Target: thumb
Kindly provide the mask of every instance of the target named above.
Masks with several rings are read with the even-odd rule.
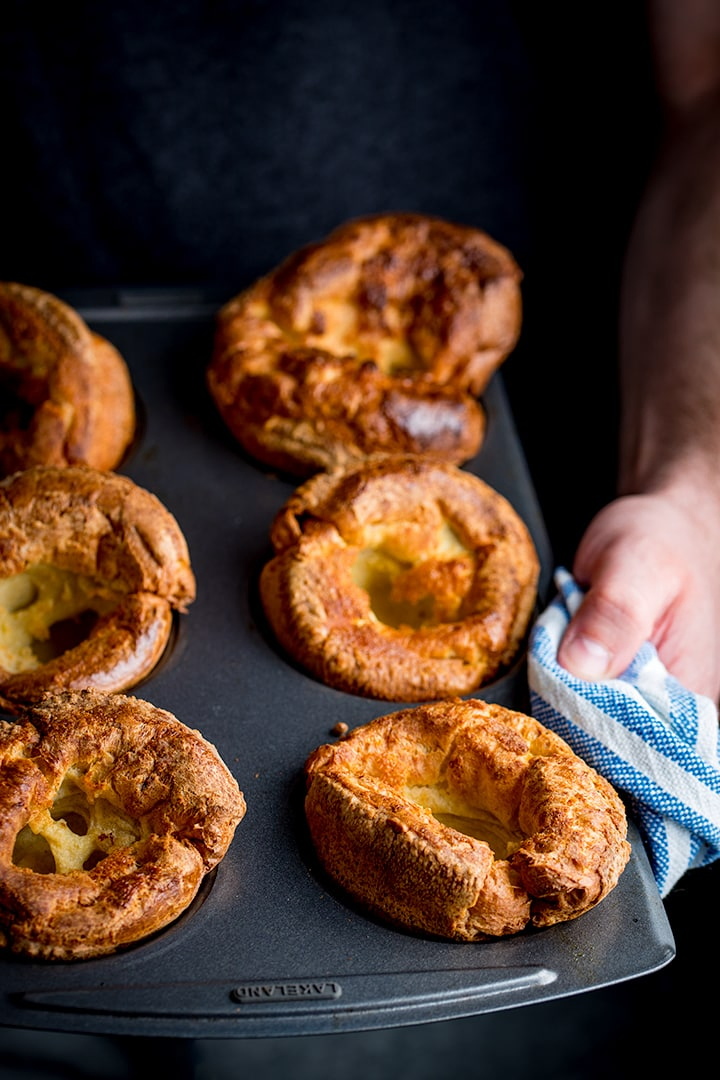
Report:
[[[566,630],[558,650],[558,662],[572,674],[589,681],[618,676],[626,669],[644,642],[651,638],[659,616],[658,605],[662,608],[667,602],[667,596],[658,596],[658,579],[644,581],[650,568],[633,564],[633,572],[628,575],[628,563],[621,568],[612,561],[601,568]]]
[[[568,625],[558,650],[558,662],[575,676],[591,681],[618,676],[625,670],[643,644],[653,639],[656,632],[667,620],[682,591],[683,559],[678,556],[669,526],[667,502],[646,496],[631,496],[614,501],[598,513],[582,538],[574,559],[573,574],[579,583],[588,587],[582,603]]]
[[[591,589],[587,594],[579,610],[569,623],[558,650],[558,663],[577,677],[590,681],[617,676],[626,668],[647,637],[636,617],[616,605],[596,589]]]

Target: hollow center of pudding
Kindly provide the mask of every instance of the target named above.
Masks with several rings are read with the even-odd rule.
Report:
[[[351,570],[352,581],[368,594],[371,611],[382,624],[398,629],[404,627],[414,630],[455,621],[462,616],[463,604],[475,572],[475,556],[464,544],[448,522],[444,521],[432,530],[414,530],[412,526],[388,529],[382,526],[364,530],[371,543],[359,550]]]
[[[310,318],[306,344],[338,356],[348,356],[372,360],[383,373],[392,376],[408,375],[426,368],[422,358],[412,346],[406,335],[399,306],[391,303],[372,304],[365,293],[352,298],[326,297],[314,307]]]
[[[426,785],[408,786],[405,792],[406,798],[418,805],[430,811],[439,822],[463,834],[487,843],[497,859],[506,859],[518,849],[525,839],[521,832],[511,829],[494,814],[485,808],[469,806],[456,795],[449,791],[445,785]]]
[[[78,777],[68,774],[64,779],[51,807],[36,814],[17,835],[12,858],[14,865],[42,874],[53,873],[66,874],[76,870],[89,870],[114,850],[128,846],[142,837],[142,826],[102,796],[91,800],[84,791]]]
[[[33,670],[78,644],[87,637],[98,616],[113,610],[122,596],[92,578],[46,564],[36,564],[20,574],[0,579],[0,666],[11,674]]]

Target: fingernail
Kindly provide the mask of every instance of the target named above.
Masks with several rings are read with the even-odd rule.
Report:
[[[599,679],[605,676],[608,670],[611,659],[611,654],[607,648],[594,639],[579,635],[568,642],[563,652],[563,664],[579,677],[589,680]]]

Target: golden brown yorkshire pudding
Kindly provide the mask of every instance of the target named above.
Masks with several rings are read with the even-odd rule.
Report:
[[[529,716],[477,700],[454,700],[422,705],[382,717],[354,731],[335,745],[321,745],[306,760],[306,814],[313,845],[326,872],[349,894],[375,914],[405,928],[451,939],[480,941],[576,918],[600,902],[616,885],[630,855],[624,806],[611,785],[578,757],[563,740]]]
[[[153,669],[168,643],[173,623],[173,610],[184,612],[196,593],[186,540],[175,518],[155,496],[125,477],[83,466],[35,466],[0,481],[0,697],[10,702],[36,701],[47,691],[72,690],[89,687],[116,692],[134,686]]]
[[[22,709],[17,723],[0,722],[0,944],[14,951],[46,959],[79,959],[110,953],[167,925],[189,906],[205,875],[221,861],[245,812],[244,796],[214,746],[171,714],[141,700],[124,696],[87,691],[51,695],[36,705]]]
[[[224,306],[219,315],[213,356],[207,373],[209,389],[227,426],[247,452],[266,464],[300,476],[359,460],[374,452],[415,452],[459,464],[474,456],[486,431],[484,410],[476,399],[517,341],[521,322],[520,271],[511,254],[481,230],[418,214],[402,213],[368,216],[342,225],[321,242],[307,246]]]
[[[260,577],[261,600],[272,629],[285,651],[323,683],[344,691],[394,701],[416,701],[470,693],[497,676],[516,655],[535,605],[539,562],[529,531],[508,501],[479,478],[452,465],[421,456],[378,455],[347,469],[317,474],[303,483],[277,514],[270,531],[275,555],[263,568]]]
[[[54,295],[33,287],[12,282],[0,282],[0,476],[38,464],[57,465],[84,464],[103,470],[116,468],[124,457],[135,435],[136,419],[133,387],[125,361],[110,342],[90,330],[78,313]]]

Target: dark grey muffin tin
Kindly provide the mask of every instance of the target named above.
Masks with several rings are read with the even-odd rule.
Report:
[[[96,329],[110,339],[126,357],[136,386],[142,421],[137,443],[121,470],[157,495],[176,516],[186,534],[198,583],[198,598],[180,622],[170,651],[155,673],[132,692],[171,712],[212,741],[236,776],[249,807],[226,857],[189,909],[173,926],[112,957],[54,965],[0,954],[0,1023],[20,1027],[94,1033],[221,1038],[329,1033],[440,1020],[531,1004],[590,990],[653,972],[674,957],[673,937],[635,826],[630,827],[634,854],[616,889],[603,903],[578,920],[492,943],[462,944],[424,938],[381,924],[338,894],[317,869],[305,832],[302,808],[302,766],[309,751],[332,736],[338,720],[352,727],[403,706],[359,698],[330,689],[301,671],[279,652],[266,628],[256,595],[257,572],[270,553],[267,529],[295,483],[247,459],[225,429],[205,389],[204,372],[210,351],[216,298],[188,292],[161,294],[140,292],[66,296]],[[551,591],[552,555],[500,377],[487,390],[488,435],[480,454],[466,466],[507,496],[531,528],[542,561],[541,600]],[[510,674],[478,695],[514,707],[527,707],[526,671],[522,659]]]

